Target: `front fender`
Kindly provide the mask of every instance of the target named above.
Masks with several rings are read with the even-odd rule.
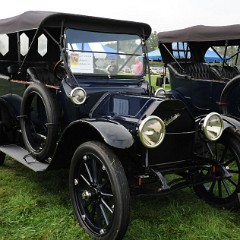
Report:
[[[51,163],[51,168],[55,168],[64,167],[68,166],[75,151],[79,145],[85,142],[90,141],[103,141],[108,145],[115,148],[121,149],[125,149],[129,148],[133,145],[134,141],[132,134],[122,125],[118,122],[107,120],[87,119],[72,122],[64,131],[59,140],[54,154]]]
[[[101,136],[106,143],[111,146],[117,148],[124,149],[128,148],[132,146],[134,142],[132,134],[122,125],[117,122],[113,121],[98,120],[90,121],[84,120],[86,121],[82,121],[84,125],[85,123],[89,126],[94,128]]]
[[[69,138],[69,136],[73,136],[77,135],[79,139],[74,138],[75,142],[76,140],[81,142],[80,143],[87,141],[95,140],[99,140],[100,136],[104,142],[113,147],[117,148],[124,149],[128,148],[132,146],[134,141],[133,137],[129,131],[125,127],[119,123],[115,121],[110,120],[88,119],[83,120],[75,121],[68,126],[63,133],[61,137],[60,142],[65,140]]]
[[[240,123],[239,119],[234,118],[229,116],[222,115],[222,116],[224,123],[224,131],[226,130],[231,132],[235,134],[239,137],[240,137]]]

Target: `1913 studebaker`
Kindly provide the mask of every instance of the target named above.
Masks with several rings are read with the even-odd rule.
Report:
[[[72,205],[78,222],[95,239],[122,239],[128,227],[130,211],[130,195],[160,195],[172,192],[184,187],[193,186],[197,194],[208,202],[225,208],[238,208],[239,204],[240,181],[239,177],[240,159],[239,139],[236,133],[239,128],[239,123],[233,119],[213,112],[195,119],[182,101],[165,97],[155,98],[150,83],[144,79],[145,73],[150,72],[146,56],[146,42],[152,30],[148,24],[142,23],[62,13],[36,11],[24,13],[18,16],[0,21],[0,120],[0,163],[4,166],[5,153],[36,172],[65,167],[69,168],[69,186]],[[125,68],[134,70],[125,72]]]

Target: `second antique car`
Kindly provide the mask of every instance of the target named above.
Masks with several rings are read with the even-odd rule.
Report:
[[[240,51],[240,39],[239,34],[240,28],[239,24],[225,26],[205,26],[201,25],[193,26],[188,28],[171,31],[161,32],[158,33],[158,42],[163,61],[165,65],[169,70],[170,74],[172,94],[177,98],[183,100],[188,106],[193,114],[196,116],[214,111],[240,118],[240,100],[239,96],[240,88],[239,55]]]
[[[168,194],[184,187],[193,187],[197,194],[211,204],[231,209],[239,207],[240,175],[240,157],[239,140],[236,134],[240,127],[239,122],[232,118],[214,112],[195,118],[183,101],[164,96],[158,98],[153,95],[150,76],[149,82],[145,80],[146,72],[150,73],[146,52],[146,42],[151,32],[151,27],[145,23],[53,12],[45,12],[33,11],[0,21],[0,151],[0,163],[4,168],[5,153],[36,172],[69,167],[69,181],[70,197],[76,218],[80,225],[95,239],[122,239],[127,230],[130,217],[130,196],[161,195]],[[124,67],[134,65],[136,60],[139,73],[123,72]]]

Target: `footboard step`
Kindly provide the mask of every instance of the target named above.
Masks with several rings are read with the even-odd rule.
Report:
[[[44,171],[48,168],[49,164],[47,163],[43,163],[36,160],[36,159],[29,155],[29,152],[25,149],[23,149],[23,148],[13,144],[9,144],[11,145],[6,145],[0,146],[0,151],[1,151],[7,155],[8,155],[16,160],[25,166],[36,172],[39,172]]]

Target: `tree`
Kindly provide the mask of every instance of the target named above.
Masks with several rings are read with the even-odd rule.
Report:
[[[157,32],[155,31],[153,31],[150,36],[146,43],[148,52],[158,49],[158,48]]]

